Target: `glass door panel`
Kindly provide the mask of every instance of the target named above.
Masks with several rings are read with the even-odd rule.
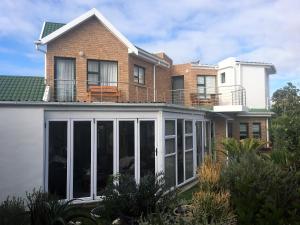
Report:
[[[183,140],[184,136],[183,129],[183,119],[177,119],[177,162],[178,172],[177,176],[178,180],[178,184],[181,184],[184,180],[184,151]]]
[[[135,176],[135,138],[134,125],[134,121],[119,121],[119,173],[124,174],[128,174],[134,176]]]
[[[197,166],[198,168],[201,164],[203,159],[202,158],[202,149],[203,145],[202,130],[202,122],[200,121],[196,121],[196,146],[197,158],[196,156],[197,160]]]
[[[113,134],[113,121],[98,121],[97,124],[97,174],[97,196],[101,196],[103,190],[106,186],[109,178],[113,173],[113,139],[114,141]]]
[[[67,130],[68,121],[49,121],[49,130],[48,142],[49,140],[48,149],[48,192],[57,196],[61,199],[67,199],[67,167],[68,169],[67,162],[67,135],[68,129]]]
[[[142,177],[148,174],[155,174],[155,122],[153,121],[140,121],[140,176]]]
[[[77,198],[90,197],[91,195],[91,121],[74,121],[73,126],[73,198]]]

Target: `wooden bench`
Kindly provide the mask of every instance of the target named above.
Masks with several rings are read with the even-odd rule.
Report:
[[[99,86],[93,85],[88,88],[89,100],[92,101],[92,97],[95,96],[107,97],[116,98],[120,97],[121,93],[118,89],[118,87],[114,86]]]

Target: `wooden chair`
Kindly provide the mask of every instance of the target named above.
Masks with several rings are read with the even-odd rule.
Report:
[[[92,101],[92,97],[95,96],[100,96],[101,98],[104,97],[117,98],[117,102],[118,100],[118,99],[121,95],[121,93],[119,89],[118,91],[118,87],[114,86],[98,86],[94,85],[89,87],[88,92],[90,102]]]

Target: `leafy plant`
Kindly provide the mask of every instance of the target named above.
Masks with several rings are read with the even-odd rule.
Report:
[[[238,160],[244,153],[251,152],[256,152],[262,148],[265,144],[265,143],[258,139],[254,139],[250,138],[241,140],[239,141],[233,138],[227,138],[229,139],[225,139],[222,141],[222,145],[224,146],[225,151],[221,151],[230,159],[236,159]]]
[[[254,224],[259,225],[274,225],[299,224],[300,207],[299,188],[299,178],[294,171],[280,169],[281,167],[268,160],[265,160],[253,153],[246,153],[241,156],[239,161],[230,161],[227,168],[221,173],[221,181],[224,187],[229,189],[231,196],[231,202],[238,217],[239,224],[244,225]]]
[[[13,198],[7,197],[7,199],[0,204],[0,224],[3,225],[23,225],[27,224],[27,219],[24,200],[22,198],[12,197]]]
[[[76,221],[82,218],[89,219],[92,223],[94,221],[89,215],[82,213],[78,210],[75,209],[79,208],[74,204],[70,204],[75,200],[59,200],[54,196],[39,190],[35,190],[31,193],[27,193],[27,206],[29,210],[30,214],[31,225],[65,225],[72,221]]]
[[[139,183],[137,184],[133,176],[127,175],[119,175],[114,177],[108,184],[103,193],[103,199],[98,207],[91,211],[93,212],[91,213],[98,214],[103,218],[107,220],[112,220],[116,218],[121,218],[122,222],[129,223],[141,217],[157,211],[165,211],[176,198],[176,191],[169,191],[169,190],[161,173],[155,176],[150,174],[141,178]]]

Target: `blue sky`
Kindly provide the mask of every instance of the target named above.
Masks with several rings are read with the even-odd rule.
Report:
[[[0,74],[35,75],[44,76],[44,58],[42,53],[35,50],[33,42],[38,39],[42,25],[44,21],[62,22],[66,23],[92,8],[96,8],[109,20],[133,43],[151,52],[165,51],[177,63],[188,62],[198,60],[202,63],[215,64],[224,58],[234,56],[241,60],[271,62],[277,67],[277,74],[271,77],[271,92],[290,81],[300,86],[300,0],[234,0],[230,1],[222,0],[150,0],[43,0],[39,1],[21,0],[0,0]]]

